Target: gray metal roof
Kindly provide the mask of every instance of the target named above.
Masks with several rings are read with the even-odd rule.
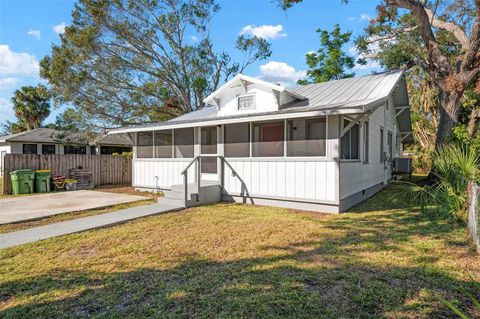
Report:
[[[279,110],[270,112],[244,114],[225,116],[218,116],[218,111],[216,107],[210,106],[204,107],[200,109],[177,117],[166,122],[154,123],[150,123],[138,126],[111,130],[112,133],[126,129],[131,130],[153,127],[167,127],[180,124],[194,124],[209,121],[244,118],[250,118],[260,116],[307,112],[307,111],[332,110],[336,111],[349,110],[357,108],[357,112],[365,111],[366,106],[377,106],[381,103],[385,102],[389,95],[396,87],[402,78],[403,74],[403,70],[395,70],[382,73],[332,81],[289,88],[287,90],[294,93],[303,98],[287,104],[281,105]],[[405,92],[401,94],[406,96],[406,91],[402,84],[402,88]],[[402,127],[409,127],[410,123],[407,124]]]
[[[333,105],[340,105],[338,106],[360,103],[368,100],[372,101],[387,97],[394,87],[402,75],[404,71],[392,71],[382,73],[331,81],[327,82],[295,87],[288,89],[306,97],[309,102],[309,106],[322,107],[327,107]]]

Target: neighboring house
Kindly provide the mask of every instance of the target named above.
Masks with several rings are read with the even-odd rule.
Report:
[[[340,212],[369,197],[381,189],[391,177],[391,160],[402,155],[402,143],[412,143],[410,112],[405,80],[402,71],[393,71],[378,74],[289,88],[242,75],[235,77],[205,99],[206,107],[165,122],[111,130],[109,134],[134,132],[133,186],[144,189],[171,189],[172,185],[183,184],[182,172],[187,165],[201,157],[201,180],[217,183],[221,186],[221,199],[234,201],[328,212]],[[196,182],[198,165],[191,165],[188,171],[188,182]]]
[[[65,136],[69,133],[65,133],[49,128],[41,128],[0,137],[0,159],[7,154],[87,154],[91,155],[100,154],[107,154],[129,152],[132,150],[132,142],[128,135],[118,134],[120,135],[106,135],[101,137],[95,145],[90,145],[86,143],[73,145],[61,140],[58,136]],[[69,140],[75,140],[75,138],[71,138],[76,133],[70,133]],[[0,169],[3,167],[0,160]]]

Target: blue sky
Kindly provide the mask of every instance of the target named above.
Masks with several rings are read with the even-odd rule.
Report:
[[[346,5],[341,4],[341,0],[308,0],[286,12],[279,9],[273,0],[218,0],[221,8],[212,21],[211,33],[216,49],[229,52],[234,59],[239,57],[234,48],[235,39],[241,33],[251,34],[263,37],[272,43],[273,54],[268,60],[255,63],[246,70],[245,74],[276,82],[293,83],[306,74],[305,53],[318,49],[319,39],[315,30],[319,28],[331,30],[337,22],[344,31],[351,30],[356,34],[360,33],[370,18],[375,15],[375,8],[378,2],[373,0],[351,1]],[[38,61],[51,52],[51,44],[59,44],[59,35],[71,20],[71,14],[75,1],[65,0],[0,0],[0,123],[15,120],[10,100],[15,90],[25,85],[35,85],[42,82],[38,74]],[[358,66],[355,71],[358,76],[379,68],[373,63],[366,66]],[[52,122],[61,110],[53,110],[46,122]],[[350,50],[351,44],[345,49]]]

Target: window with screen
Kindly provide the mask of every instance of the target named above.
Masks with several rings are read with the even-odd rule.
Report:
[[[318,118],[316,119],[299,119],[289,120],[287,123],[287,156],[326,156],[326,118]]]
[[[385,159],[384,142],[384,130],[382,126],[380,129],[380,163],[384,163]]]
[[[388,150],[389,160],[392,160],[393,158],[393,133],[389,131],[388,130],[387,137],[387,142]]]
[[[255,96],[254,94],[250,94],[248,95],[244,95],[238,96],[238,108],[239,110],[246,109],[254,109],[255,107]]]
[[[164,130],[160,131],[155,131],[154,141],[155,145],[155,157],[158,158],[172,158],[172,130]]]
[[[153,158],[153,132],[149,131],[150,132],[138,132],[137,135],[137,158]]]
[[[250,128],[249,123],[240,123],[236,124],[224,125],[224,151],[225,157],[250,157],[250,147],[249,143],[250,135]]]
[[[174,129],[174,140],[175,154],[175,158],[194,158],[194,128],[186,128],[184,129]]]
[[[252,149],[253,157],[275,157],[284,156],[284,122],[283,121],[279,122],[254,123],[252,128],[253,132],[253,138]]]
[[[23,144],[23,154],[37,154],[37,144]]]
[[[64,154],[81,154],[85,155],[86,153],[86,146],[64,145]]]
[[[51,155],[55,154],[55,145],[45,144],[43,144],[42,147],[42,154]]]
[[[357,123],[350,128],[343,136],[341,140],[341,159],[348,160],[359,160],[359,124]],[[352,122],[349,120],[344,118],[344,128],[348,126]]]
[[[363,138],[363,161],[364,163],[368,163],[369,161],[369,122],[364,122],[363,129],[364,127]]]

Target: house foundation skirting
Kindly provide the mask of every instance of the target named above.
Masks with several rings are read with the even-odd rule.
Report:
[[[323,213],[331,213],[335,214],[340,212],[339,210],[339,206],[335,204],[330,204],[315,202],[296,201],[280,199],[276,198],[263,198],[251,196],[236,195],[228,194],[222,194],[222,201],[227,202],[232,202],[277,207],[294,209],[301,210],[318,212]]]
[[[371,197],[384,188],[384,183],[380,183],[373,186],[358,192],[340,200],[340,212],[344,212],[355,205]]]

